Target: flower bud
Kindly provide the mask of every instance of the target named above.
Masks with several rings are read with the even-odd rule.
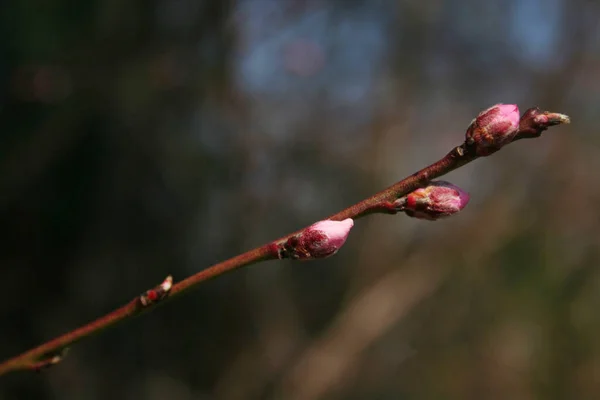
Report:
[[[466,132],[466,144],[473,147],[477,156],[487,156],[497,151],[503,146],[511,142],[518,130],[519,126],[519,110],[517,105],[511,104],[497,104],[480,113],[471,123]]]
[[[536,107],[527,110],[522,117],[519,124],[519,130],[517,135],[517,139],[539,137],[544,130],[551,126],[570,123],[570,118],[566,115],[547,111],[543,111]]]
[[[409,216],[416,218],[428,220],[435,220],[452,215],[460,211],[466,206],[469,201],[469,194],[456,186],[444,181],[431,181],[427,187],[417,189],[406,196],[401,198],[396,201],[398,211],[403,211]]]
[[[341,247],[345,242],[354,223],[352,219],[349,218],[342,221],[322,220],[308,227],[298,234],[290,238],[280,247],[279,254],[279,258],[287,258],[307,260],[311,259],[328,257],[334,255]]]

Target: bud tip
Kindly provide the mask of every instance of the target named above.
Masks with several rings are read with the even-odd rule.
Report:
[[[353,227],[354,223],[353,219],[347,217],[347,219],[340,221],[325,220],[317,222],[309,228],[316,231],[321,231],[329,237],[329,241],[334,245],[340,246],[344,244],[349,234],[350,229]]]
[[[534,107],[527,110],[523,115],[520,120],[518,133],[516,139],[539,137],[545,130],[552,126],[563,124],[568,124],[571,122],[570,117],[564,114],[547,111],[543,111],[536,107]]]
[[[567,115],[558,113],[552,113],[548,112],[543,114],[537,115],[535,118],[535,122],[539,124],[553,125],[564,124],[570,124],[570,119]]]

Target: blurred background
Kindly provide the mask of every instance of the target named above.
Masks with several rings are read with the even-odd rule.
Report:
[[[460,215],[434,223],[397,216],[376,215],[357,221],[345,247],[333,258],[307,263],[267,262],[217,278],[148,315],[127,322],[75,345],[62,364],[38,374],[16,373],[0,377],[0,399],[600,399],[600,217],[600,137],[597,131],[600,96],[600,2],[588,0],[426,1],[362,0],[220,0],[86,1],[4,1],[0,8],[0,221],[1,239],[0,358],[9,358],[110,311],[172,274],[176,280],[323,218],[382,189],[434,161],[462,142],[467,125],[478,112],[498,102],[517,103],[523,111],[532,106],[571,115],[573,124],[548,130],[541,139],[518,142],[489,158],[478,160],[443,178],[471,192],[471,203]]]

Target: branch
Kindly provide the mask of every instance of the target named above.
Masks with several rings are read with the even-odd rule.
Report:
[[[173,285],[170,275],[159,285],[145,292],[111,313],[54,339],[0,364],[0,375],[19,370],[29,370],[38,371],[61,362],[70,346],[79,341],[141,314],[150,311],[169,300],[191,290],[202,282],[240,268],[263,261],[284,258],[307,259],[332,255],[343,243],[353,223],[349,221],[343,228],[343,232],[333,230],[333,240],[321,231],[324,221],[301,230],[212,266]],[[404,207],[406,196],[429,184],[431,180],[446,174],[478,158],[492,154],[505,145],[518,140],[537,137],[550,126],[571,122],[566,115],[544,111],[534,107],[528,110],[519,119],[518,108],[513,105],[497,105],[483,112],[468,126],[465,143],[452,149],[445,157],[372,196],[329,217],[331,221],[354,220],[373,213],[395,214],[401,210],[412,216]],[[323,247],[323,237],[336,245],[332,247]],[[307,247],[306,240],[312,240]]]

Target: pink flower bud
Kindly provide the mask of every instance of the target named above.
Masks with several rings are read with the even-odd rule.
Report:
[[[519,110],[517,105],[497,104],[480,113],[471,123],[466,132],[466,141],[467,145],[473,146],[476,154],[479,156],[487,156],[497,151],[503,146],[511,142],[518,130],[519,126]]]
[[[290,238],[280,246],[278,250],[279,258],[285,258],[300,259],[304,260],[329,257],[337,252],[345,242],[354,223],[352,219],[349,218],[342,221],[322,220],[308,227],[298,234]]]
[[[444,181],[433,181],[426,187],[417,189],[406,196],[397,200],[396,205],[398,211],[403,211],[409,216],[421,219],[430,220],[435,220],[452,215],[460,211],[466,206],[469,201],[469,194],[456,186]]]

